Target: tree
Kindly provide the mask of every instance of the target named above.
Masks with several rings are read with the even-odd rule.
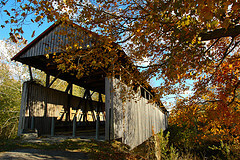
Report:
[[[207,93],[201,98],[206,100],[202,102],[197,101],[196,103],[191,103],[192,99],[179,100],[176,106],[172,111],[172,115],[170,118],[171,123],[176,125],[179,127],[187,129],[190,129],[195,133],[190,137],[196,140],[194,141],[202,142],[202,140],[207,141],[221,141],[219,140],[230,142],[234,141],[239,140],[240,131],[238,125],[239,127],[240,113],[240,108],[238,104],[240,100],[239,94],[239,90],[237,91],[238,95],[237,100],[227,106],[221,106],[216,102],[208,101],[208,96],[211,97],[213,93],[211,91]]]
[[[194,80],[193,95],[187,102],[187,106],[194,106],[200,103],[204,104],[224,113],[220,116],[225,116],[225,111],[231,115],[234,113],[231,110],[239,106],[238,93],[240,84],[239,75],[240,66],[239,47],[240,37],[239,22],[240,18],[239,13],[240,3],[234,0],[213,1],[171,0],[162,1],[156,0],[151,1],[147,0],[130,0],[122,1],[118,0],[104,1],[100,0],[96,1],[65,0],[59,1],[16,0],[15,4],[16,8],[3,9],[3,12],[10,17],[2,25],[3,29],[7,23],[18,24],[15,28],[12,29],[11,38],[16,41],[15,35],[17,36],[23,33],[22,25],[26,22],[27,18],[33,23],[37,23],[41,25],[46,18],[49,22],[60,21],[64,23],[76,23],[98,33],[100,36],[97,44],[92,48],[86,51],[79,50],[80,46],[69,47],[62,48],[68,53],[56,58],[57,63],[61,60],[60,68],[67,70],[77,70],[80,77],[84,71],[85,65],[89,65],[96,68],[112,65],[116,60],[111,57],[117,57],[116,52],[119,52],[120,48],[115,46],[120,45],[126,51],[132,62],[136,63],[145,59],[149,61],[149,66],[136,66],[143,69],[140,77],[134,70],[130,72],[131,76],[121,76],[126,77],[125,82],[129,79],[137,80],[141,83],[154,77],[161,79],[161,82],[155,91],[161,95],[181,93],[189,88],[185,83],[189,80]],[[77,65],[70,60],[80,56],[87,63],[83,65]],[[2,0],[0,8],[5,6],[8,1]],[[114,65],[115,70],[119,69],[123,66]],[[101,52],[107,54],[98,54]]]
[[[14,43],[10,40],[0,40],[0,117],[1,115],[0,124],[0,135],[1,139],[10,138],[16,136],[17,131],[18,127],[18,123],[20,107],[21,100],[22,82],[26,80],[28,78],[27,74],[26,69],[22,64],[15,62],[11,62],[11,57],[17,53],[23,46],[23,44],[21,43]]]
[[[21,96],[21,82],[11,78],[11,74],[9,72],[9,67],[5,64],[1,64],[0,69],[1,80],[0,85],[0,114],[1,118],[0,123],[0,137],[3,138],[9,138],[14,135],[16,134],[18,123],[18,117],[20,108]]]
[[[0,123],[0,137],[3,138],[9,138],[14,135],[16,135],[17,128],[18,124],[18,119],[20,107],[21,97],[21,81],[23,77],[23,72],[22,68],[20,64],[12,63],[10,61],[11,56],[16,53],[19,49],[19,45],[13,44],[12,45],[10,41],[0,41],[1,50],[0,51],[0,114],[1,118]]]

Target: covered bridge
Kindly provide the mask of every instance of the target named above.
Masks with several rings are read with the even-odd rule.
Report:
[[[136,88],[134,93],[131,97],[123,98],[125,87],[128,91],[132,90],[118,80],[122,77],[120,76],[109,76],[107,67],[104,69],[92,69],[88,70],[89,73],[77,78],[75,72],[65,72],[58,68],[57,64],[53,62],[53,55],[63,53],[59,46],[72,45],[67,34],[57,34],[64,31],[66,33],[74,31],[76,34],[80,35],[80,39],[75,38],[75,42],[81,45],[83,50],[92,47],[94,42],[98,35],[74,24],[66,24],[56,23],[51,26],[24,48],[16,55],[12,59],[20,62],[29,66],[31,80],[23,84],[22,98],[18,131],[18,136],[28,129],[37,129],[39,135],[50,135],[65,134],[69,133],[74,136],[80,136],[84,134],[89,135],[91,130],[98,140],[101,136],[106,140],[117,139],[128,145],[132,148],[140,144],[156,133],[167,128],[167,111],[161,102],[149,103],[149,99],[154,96],[151,91],[151,87],[146,88],[140,85]],[[46,84],[42,85],[36,84],[32,79],[32,75],[31,66],[46,73]],[[56,79],[65,80],[68,84],[64,92],[51,88]],[[84,88],[84,95],[81,97],[72,95],[73,89],[73,84]],[[118,61],[124,69],[124,61],[127,57],[124,52],[123,60]],[[98,99],[92,100],[93,93],[98,93]],[[50,82],[50,76],[55,77]]]

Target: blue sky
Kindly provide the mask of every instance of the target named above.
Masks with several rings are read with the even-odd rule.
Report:
[[[27,18],[26,21],[27,22],[26,24],[22,26],[24,31],[24,34],[22,35],[27,41],[28,39],[28,43],[30,42],[40,34],[53,23],[47,23],[47,21],[40,26],[37,25],[39,24],[33,23],[30,20],[30,18]],[[9,18],[9,17],[4,10],[8,10],[11,13],[10,11],[11,9],[10,5],[12,5],[12,2],[8,2],[7,5],[2,8],[0,8],[0,26],[3,25],[5,25],[5,21],[10,19]],[[9,22],[4,28],[0,27],[0,40],[6,39],[9,38],[10,28],[16,28],[13,24],[9,24]],[[32,38],[31,36],[34,30],[35,30],[35,36]]]
[[[23,26],[24,34],[22,35],[27,41],[28,39],[28,43],[29,43],[35,38],[39,35],[46,29],[54,23],[48,23],[47,22],[43,23],[41,26],[37,26],[39,25],[35,23],[31,23],[27,25],[25,25]],[[8,24],[7,24],[5,28],[1,28],[0,26],[0,40],[7,39],[9,38],[10,28],[12,27],[14,26],[12,26]],[[7,17],[5,16],[1,16],[0,19],[1,24],[5,21]],[[35,36],[32,38],[31,36],[34,30],[35,32]]]

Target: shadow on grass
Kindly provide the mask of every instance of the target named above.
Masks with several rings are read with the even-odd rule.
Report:
[[[105,142],[92,140],[88,142],[87,142],[80,139],[74,139],[66,140],[62,142],[50,143],[46,142],[36,143],[23,142],[19,139],[13,139],[11,140],[1,140],[0,143],[1,149],[0,147],[0,152],[13,150],[18,149],[24,149],[28,148],[35,149],[47,150],[66,151],[75,153],[78,152],[84,153],[88,154],[89,158],[92,159],[104,160],[111,159],[119,160],[132,159],[136,159],[136,157],[129,151],[129,147],[119,142],[115,141],[109,141],[111,142],[103,141]]]

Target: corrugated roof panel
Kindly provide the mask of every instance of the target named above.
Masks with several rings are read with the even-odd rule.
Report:
[[[34,45],[30,48],[23,54],[19,57],[22,58],[37,56],[48,54],[52,54],[55,52],[60,52],[62,47],[65,47],[68,43],[68,45],[72,45],[74,44],[70,44],[70,42],[69,38],[76,39],[74,40],[81,39],[83,40],[78,40],[78,44],[84,49],[85,48],[87,48],[88,44],[90,48],[91,46],[91,39],[94,39],[88,35],[85,31],[78,31],[76,28],[70,27],[67,28],[60,25],[55,28],[49,33],[44,37],[41,39]],[[75,37],[68,37],[67,34],[61,35],[63,34],[58,34],[65,30],[65,31],[69,32],[67,33],[73,32]]]

